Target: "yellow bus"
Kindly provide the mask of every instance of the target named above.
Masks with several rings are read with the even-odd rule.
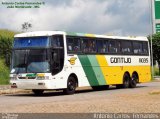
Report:
[[[135,88],[137,83],[147,82],[151,80],[150,61],[149,43],[147,37],[128,37],[112,36],[91,34],[79,33],[75,33],[60,31],[38,31],[36,32],[31,32],[19,34],[15,35],[14,40],[13,46],[10,79],[11,87],[14,88],[26,89],[30,89],[36,94],[42,94],[46,90],[58,90],[62,89],[66,94],[74,94],[77,87],[91,86],[95,90],[103,88],[107,88],[111,85],[114,85],[118,88]]]

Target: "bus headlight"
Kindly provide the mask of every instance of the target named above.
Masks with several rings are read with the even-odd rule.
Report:
[[[37,80],[45,80],[49,79],[49,76],[37,76]]]
[[[40,73],[38,74],[37,75],[37,80],[45,80],[49,79],[49,76],[45,76],[45,74],[44,73]]]

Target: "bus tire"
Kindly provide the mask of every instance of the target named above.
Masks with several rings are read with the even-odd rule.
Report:
[[[123,81],[123,85],[122,83],[123,88],[129,88],[130,81],[130,77],[129,74],[124,74]]]
[[[31,91],[36,95],[42,95],[44,91],[45,90],[38,90],[35,89]]]
[[[120,84],[116,85],[117,90],[118,89],[123,88],[129,88],[130,82],[130,78],[129,74],[125,73],[123,77],[123,84]]]
[[[76,81],[74,77],[70,76],[68,79],[67,84],[67,88],[63,90],[64,93],[68,95],[74,94],[76,89],[77,83],[76,85]]]
[[[137,83],[137,80],[138,78],[136,74],[134,74],[133,73],[132,78],[130,81],[129,87],[131,88],[135,88]]]

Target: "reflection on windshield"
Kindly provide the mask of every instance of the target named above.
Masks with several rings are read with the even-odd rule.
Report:
[[[29,53],[28,57],[28,61],[27,72],[48,72],[49,65],[47,57],[47,50],[30,50]]]
[[[11,73],[46,73],[50,71],[49,68],[49,64],[47,54],[47,50],[41,49],[37,50],[15,50],[13,51],[13,55],[12,68]]]

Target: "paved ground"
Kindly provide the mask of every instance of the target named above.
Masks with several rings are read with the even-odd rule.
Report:
[[[160,82],[152,82],[150,83],[143,83],[138,85],[137,88],[131,89],[115,89],[113,86],[111,89],[107,90],[98,91],[94,91],[90,88],[87,88],[82,90],[78,90],[75,95],[63,95],[63,93],[59,92],[48,92],[46,93],[42,96],[35,96],[31,93],[7,94],[0,95],[0,112],[7,113],[57,113],[55,112],[62,113],[69,113],[71,112],[76,113],[80,112],[81,113],[85,113],[89,112],[94,113],[94,112],[121,113],[121,112],[126,113],[160,113]]]

